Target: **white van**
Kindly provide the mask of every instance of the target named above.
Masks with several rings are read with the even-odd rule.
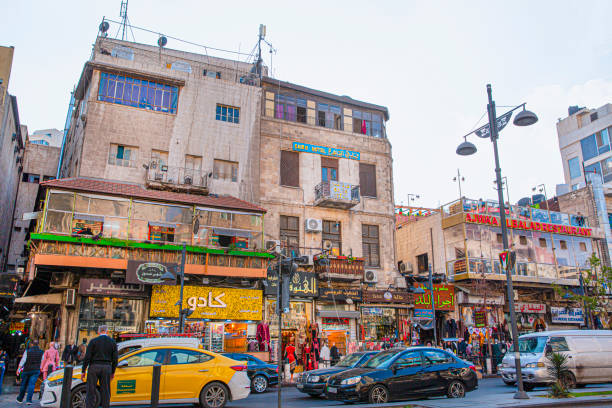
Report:
[[[147,347],[168,346],[176,346],[197,348],[201,348],[202,344],[200,338],[190,337],[156,337],[152,338],[138,338],[117,343],[118,351],[118,355],[121,356],[132,351]]]
[[[524,387],[527,391],[531,390],[536,386],[548,384],[554,381],[547,372],[547,361],[546,354],[552,352],[559,352],[568,356],[568,370],[562,380],[571,388],[588,384],[610,382],[612,378],[612,330],[564,330],[562,331],[553,331],[537,332],[519,336],[519,347]],[[501,366],[501,373],[503,381],[509,385],[514,385],[516,381],[515,363],[513,349],[510,349],[503,358]]]

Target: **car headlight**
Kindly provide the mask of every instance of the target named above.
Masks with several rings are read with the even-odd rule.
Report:
[[[542,362],[536,362],[538,363],[532,362],[534,363],[527,363],[525,366],[525,368],[536,368],[545,367],[545,364]]]
[[[320,376],[316,375],[311,375],[309,376],[308,377],[308,382],[315,383],[320,381]]]
[[[353,377],[345,379],[341,381],[341,385],[351,385],[356,384],[361,380],[361,376],[355,376],[357,377]]]
[[[48,387],[52,387],[61,386],[63,383],[63,378],[61,378],[51,381],[47,381],[47,385]]]

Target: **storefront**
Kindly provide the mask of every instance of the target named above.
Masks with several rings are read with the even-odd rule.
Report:
[[[339,288],[320,287],[316,306],[317,318],[317,322],[321,330],[321,337],[330,346],[335,345],[343,356],[357,349],[357,322],[360,318],[361,314],[357,308],[356,303],[362,303],[362,292],[360,289],[347,287]]]
[[[394,290],[363,290],[363,303],[361,306],[361,320],[359,325],[359,333],[360,341],[365,343],[365,348],[370,348],[377,349],[386,341],[390,341],[398,339],[401,341],[408,341],[410,334],[410,322],[409,307],[412,307],[413,303],[412,295],[408,291]]]
[[[205,349],[217,352],[241,352],[256,351],[252,345],[256,340],[256,332],[258,323],[262,320],[262,304],[263,298],[261,290],[236,288],[198,286],[185,286],[183,296],[183,309],[191,312],[185,323],[185,332],[201,338]],[[155,334],[169,334],[178,332],[179,305],[175,305],[180,298],[180,286],[154,285],[152,289],[149,319],[146,323],[147,332]]]
[[[429,285],[425,283],[420,283],[415,286],[423,289],[425,293],[414,296],[414,305],[415,309],[413,314],[414,320],[419,323],[412,327],[417,329],[418,334],[418,342],[413,341],[412,344],[426,344],[428,341],[434,343],[434,336],[432,324],[436,324],[436,333],[439,341],[443,338],[456,338],[459,334],[459,329],[458,320],[455,310],[455,289],[454,285],[442,283],[443,284],[433,284],[433,296],[428,287]],[[432,301],[435,311],[435,321],[431,321],[434,313],[432,309]]]
[[[517,322],[519,334],[530,333],[528,332],[544,331],[548,329],[548,324],[545,318],[547,309],[546,304],[540,303],[534,303],[514,302]],[[506,317],[507,321],[511,320],[508,314]]]
[[[583,309],[582,308],[568,307],[551,307],[551,320],[553,325],[555,325],[555,329],[576,329],[585,324]]]
[[[473,343],[482,345],[486,342],[486,338],[497,338],[503,341],[507,336],[507,322],[505,318],[503,307],[505,303],[505,298],[503,294],[492,292],[485,296],[473,295],[459,290],[456,294],[456,300],[459,312],[458,337],[462,337],[469,340]]]
[[[79,305],[77,342],[84,338],[91,339],[97,335],[97,330],[100,325],[107,325],[111,336],[117,338],[126,333],[136,333],[142,331],[145,314],[147,291],[144,285],[124,283],[102,278],[80,278],[78,293],[80,297]]]

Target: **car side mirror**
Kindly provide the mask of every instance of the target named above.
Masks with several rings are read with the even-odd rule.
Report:
[[[117,366],[118,367],[128,367],[128,365],[129,365],[127,360],[122,360],[124,361],[119,362]]]

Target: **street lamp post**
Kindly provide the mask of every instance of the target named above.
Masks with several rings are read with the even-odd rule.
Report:
[[[502,129],[508,122],[513,111],[523,106],[523,110],[515,118],[513,123],[518,126],[528,126],[537,122],[537,116],[533,113],[525,109],[525,104],[519,105],[503,115],[498,119],[496,115],[495,103],[492,98],[492,92],[491,85],[487,84],[488,103],[487,107],[489,124],[482,127],[464,136],[464,142],[459,145],[457,149],[457,154],[462,155],[470,155],[475,153],[476,149],[475,145],[467,141],[467,137],[472,133],[476,133],[479,137],[485,138],[489,138],[493,144],[495,163],[495,168],[498,198],[500,209],[500,218],[503,246],[504,251],[508,251],[509,247],[507,232],[506,218],[501,171],[499,160],[498,147],[498,131]],[[507,267],[506,274],[508,304],[511,320],[511,329],[512,333],[516,373],[518,389],[514,396],[515,399],[529,399],[528,395],[524,391],[520,360],[519,343],[512,282],[511,270]]]
[[[183,242],[182,255],[181,259],[180,280],[180,287],[179,310],[179,333],[182,334],[184,333],[184,327],[185,313],[183,309],[184,280],[185,274],[186,248],[186,244],[187,243]]]

